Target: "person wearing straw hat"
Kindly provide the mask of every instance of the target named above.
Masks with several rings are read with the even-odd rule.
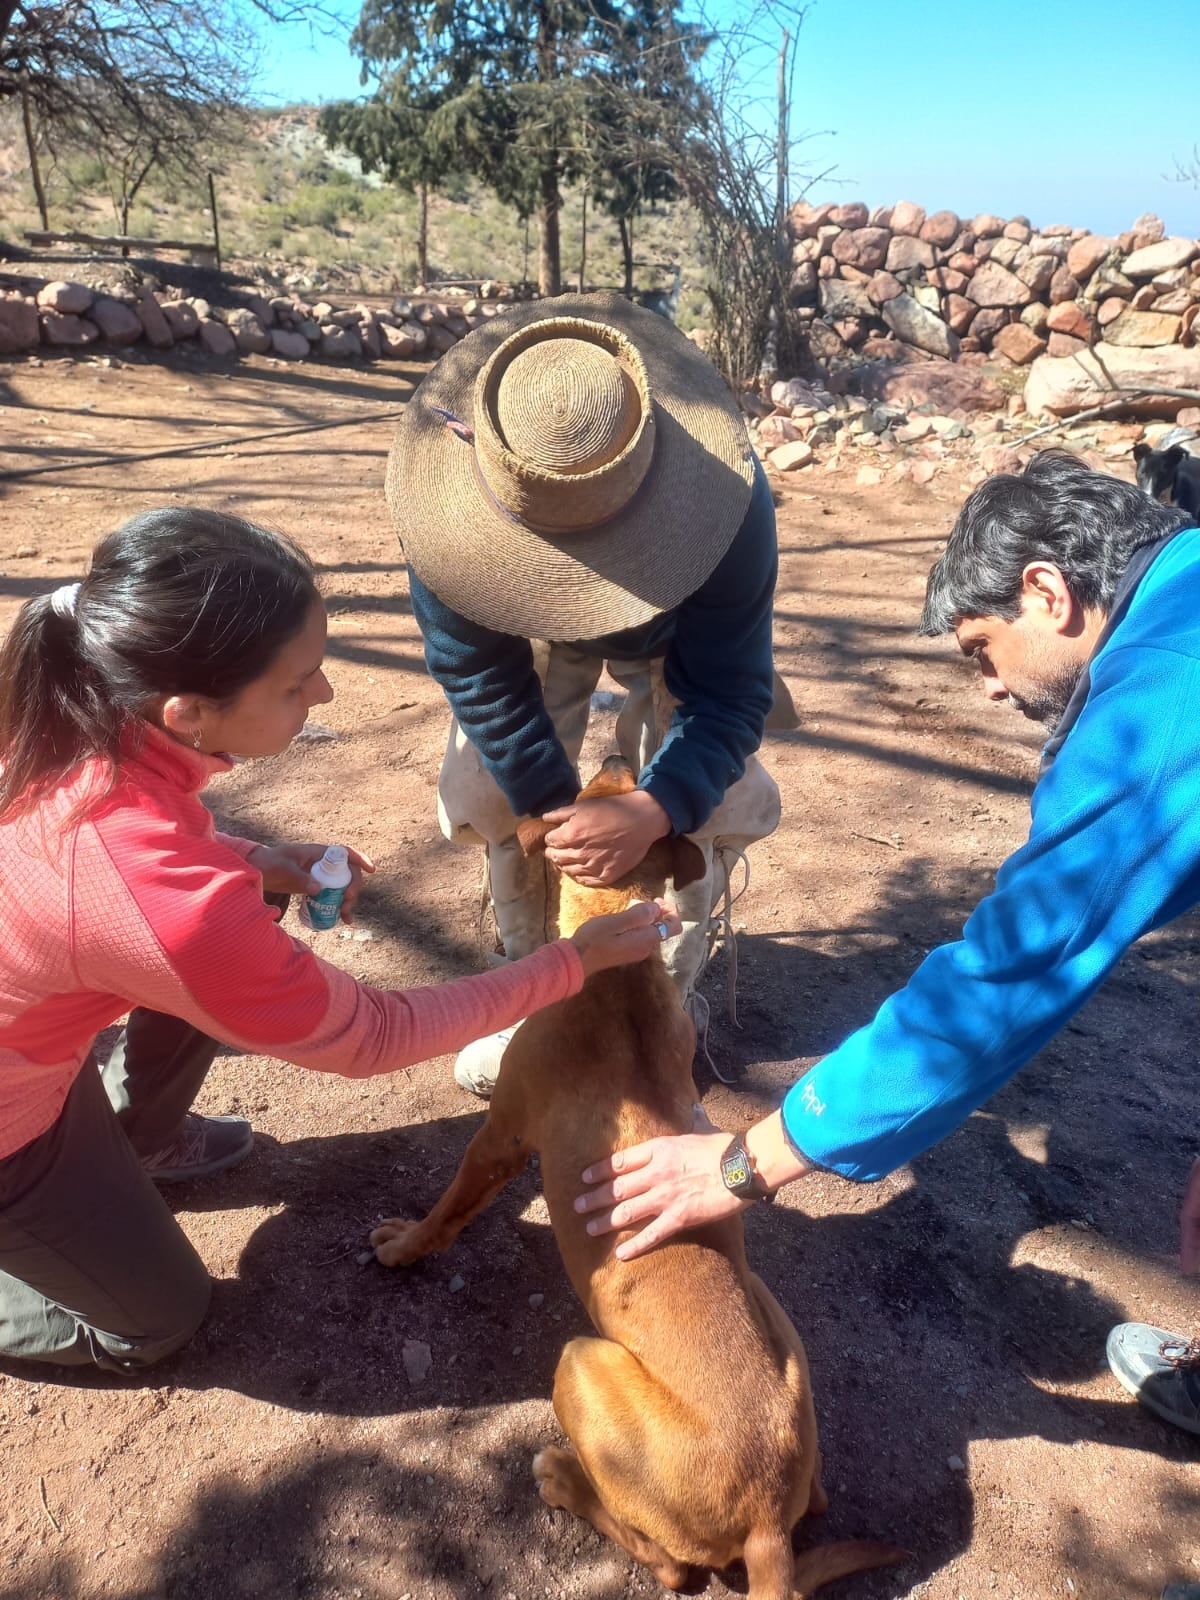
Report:
[[[571,295],[511,308],[471,333],[440,360],[418,388],[397,429],[387,472],[388,505],[407,560],[413,609],[423,635],[428,668],[445,692],[454,716],[438,787],[439,823],[449,841],[485,847],[488,888],[504,953],[511,960],[543,944],[548,934],[543,862],[525,862],[515,834],[521,816],[548,815],[560,825],[548,836],[548,861],[586,885],[611,884],[638,862],[655,839],[674,831],[696,840],[709,866],[704,879],[676,896],[685,930],[667,951],[668,966],[686,1002],[704,965],[713,906],[727,885],[730,854],[773,832],[780,818],[779,790],[755,757],[775,695],[771,632],[777,553],[773,500],[736,403],[709,360],[669,322],[614,295]],[[617,744],[640,778],[631,795],[577,803],[579,756],[593,694],[604,666],[627,694],[617,725]],[[489,1094],[509,1034],[479,1040],[459,1055],[455,1075],[463,1087]]]

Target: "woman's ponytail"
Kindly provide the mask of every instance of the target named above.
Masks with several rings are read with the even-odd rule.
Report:
[[[93,753],[108,747],[119,734],[115,710],[96,695],[78,650],[76,618],[55,607],[49,594],[32,599],[21,608],[0,652],[0,819],[25,808],[20,804],[39,772],[65,772]],[[32,804],[37,792],[28,794]]]

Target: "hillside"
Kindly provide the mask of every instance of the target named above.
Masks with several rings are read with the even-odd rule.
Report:
[[[362,171],[355,157],[329,150],[316,128],[316,108],[299,106],[246,118],[243,135],[213,163],[225,264],[256,276],[263,269],[298,288],[342,288],[381,293],[411,287],[415,278],[416,201]],[[457,181],[443,194],[430,197],[429,254],[431,276],[522,278],[536,259],[536,232],[531,224],[526,257],[526,229],[515,214],[473,183]],[[110,233],[118,230],[102,163],[89,151],[65,149],[42,158],[52,229]],[[635,237],[636,259],[646,263],[680,263],[684,271],[678,323],[686,330],[705,319],[704,271],[698,230],[687,206],[658,206],[638,220]],[[150,176],[130,217],[130,233],[140,237],[209,239],[212,235],[206,188]],[[40,227],[18,116],[10,107],[0,119],[0,239],[22,244],[24,229]],[[590,286],[616,286],[622,281],[617,225],[589,212],[587,275]],[[573,282],[578,274],[582,196],[569,190],[563,195],[562,242],[564,273]],[[669,287],[670,275],[642,267],[636,276],[639,288]]]

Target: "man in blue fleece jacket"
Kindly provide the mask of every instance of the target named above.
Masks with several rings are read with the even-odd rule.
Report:
[[[819,1167],[858,1181],[879,1180],[953,1132],[1070,1020],[1136,938],[1192,908],[1200,898],[1200,534],[1190,516],[1063,452],[1045,450],[1019,475],[995,476],[970,495],[930,576],[921,631],[932,636],[954,631],[961,651],[977,661],[988,698],[1009,704],[1051,729],[1034,795],[1029,839],[1000,868],[994,890],[971,914],[958,940],[936,949],[872,1020],[798,1080],[778,1112],[733,1141],[717,1132],[659,1140],[618,1153],[583,1176],[600,1187],[579,1200],[579,1210],[598,1212],[591,1231],[643,1225],[617,1254],[634,1257],[682,1228],[717,1218]],[[1113,1368],[1148,1403],[1156,1372],[1173,1418],[1200,1431],[1200,1342],[1167,1372],[1137,1349]],[[1184,1212],[1184,1269],[1200,1270],[1200,1176],[1190,1184]]]
[[[546,841],[551,865],[589,885],[612,884],[642,860],[653,841],[669,833],[689,835],[705,857],[705,876],[675,893],[684,931],[665,950],[667,966],[687,1002],[706,957],[711,912],[727,885],[728,860],[778,825],[779,791],[755,757],[777,691],[772,659],[772,609],[777,563],[774,505],[735,401],[708,360],[668,322],[615,296],[565,296],[510,309],[470,334],[432,369],[405,411],[389,461],[387,496],[409,566],[410,592],[429,670],[445,691],[454,719],[438,786],[439,822],[447,839],[486,851],[488,889],[505,955],[524,956],[548,938],[545,861],[526,861],[515,833],[521,817],[547,816],[558,824]],[[617,743],[639,778],[634,793],[578,803],[578,763],[594,691],[605,668],[627,694],[616,727]],[[490,1093],[509,1033],[475,1042],[458,1056],[456,1078],[475,1093]]]

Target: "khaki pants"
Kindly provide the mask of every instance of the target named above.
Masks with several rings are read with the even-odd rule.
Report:
[[[515,835],[517,818],[455,719],[452,725],[438,785],[438,817],[443,834],[451,843],[485,848],[488,882],[498,932],[508,958],[522,957],[547,942],[553,931],[547,927],[546,864],[541,856],[526,861]],[[664,685],[661,659],[607,662],[571,646],[533,641],[534,661],[542,684],[545,706],[568,758],[577,767],[587,724],[591,699],[604,666],[628,694],[618,717],[616,735],[620,753],[639,774],[663,741],[675,703]],[[742,778],[733,785],[705,825],[690,836],[705,855],[706,876],[674,895],[683,923],[683,933],[668,944],[664,960],[686,1002],[706,960],[710,914],[724,889],[727,862],[748,845],[771,834],[780,822],[780,799],[776,784],[752,755]]]

